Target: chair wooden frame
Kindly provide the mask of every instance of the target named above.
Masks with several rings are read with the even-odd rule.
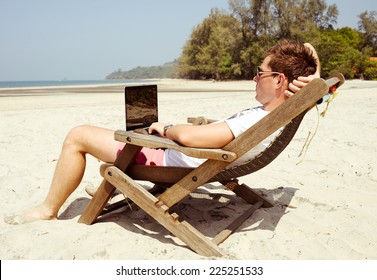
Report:
[[[170,208],[201,186],[216,179],[219,174],[224,171],[229,164],[240,157],[278,129],[288,124],[298,116],[302,119],[303,115],[311,108],[327,93],[330,86],[339,82],[340,78],[336,77],[325,81],[321,79],[315,79],[293,96],[227,145],[221,149],[200,149],[181,146],[175,142],[158,136],[137,134],[132,132],[120,131],[115,131],[115,140],[127,143],[113,165],[107,165],[100,167],[104,179],[80,218],[79,223],[91,224],[95,222],[110,199],[116,188],[120,191],[163,226],[198,254],[206,256],[222,256],[221,251],[218,246],[248,218],[257,209],[261,207],[272,207],[271,203],[244,184],[239,184],[235,178],[219,178],[220,182],[252,205],[248,210],[211,240],[205,236],[186,221],[182,221],[176,213],[169,213]],[[189,156],[208,159],[197,168],[139,166],[132,164],[142,147],[176,149]],[[136,180],[142,180],[160,184],[172,185],[157,197],[143,188]]]

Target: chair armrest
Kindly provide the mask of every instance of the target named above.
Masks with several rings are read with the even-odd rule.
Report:
[[[208,119],[204,117],[188,117],[187,120],[188,123],[192,123],[194,125],[200,125],[212,123],[218,121],[213,119]]]
[[[345,78],[344,78],[343,74],[339,73],[340,72],[335,72],[326,80],[326,84],[330,87],[334,85],[337,85],[339,88],[345,82]]]
[[[169,139],[154,135],[147,135],[136,133],[129,131],[117,130],[119,131],[115,131],[115,140],[118,141],[134,145],[139,146],[150,148],[162,148],[173,149],[179,151],[188,156],[195,157],[195,158],[212,159],[222,161],[231,162],[235,160],[238,156],[233,152],[227,151],[220,149],[193,148],[183,146]]]
[[[325,81],[327,85],[329,88],[335,85],[338,87],[340,87],[343,83],[344,85],[345,80],[344,76],[340,73],[339,72],[335,72],[326,80]],[[333,93],[331,92],[329,92],[322,97],[322,98],[317,101],[317,104],[321,104],[324,100],[325,97],[329,98]]]

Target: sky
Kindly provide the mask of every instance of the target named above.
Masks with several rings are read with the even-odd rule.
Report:
[[[178,58],[193,29],[209,15],[211,8],[228,9],[228,0],[59,0],[0,0],[0,81],[77,80],[100,80],[115,70],[129,70],[138,66],[149,66],[160,65]],[[327,0],[327,5],[336,4],[339,11],[337,28],[348,26],[357,29],[358,15],[367,10],[377,10],[377,0]]]

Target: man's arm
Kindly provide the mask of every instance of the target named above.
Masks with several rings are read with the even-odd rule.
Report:
[[[165,124],[160,122],[156,122],[151,125],[148,131],[149,133],[158,132],[161,136],[166,137],[188,147],[203,148],[222,148],[227,144],[235,138],[232,132],[226,122],[221,122],[213,124],[205,125],[197,125],[185,124],[175,125],[170,127],[164,131]]]

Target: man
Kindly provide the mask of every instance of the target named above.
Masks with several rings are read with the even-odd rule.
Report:
[[[227,144],[285,101],[291,95],[307,84],[313,77],[319,77],[319,59],[314,49],[310,44],[284,40],[280,42],[268,51],[263,63],[258,67],[257,75],[253,79],[256,83],[256,98],[263,106],[245,110],[225,120],[208,125],[194,126],[187,124],[173,126],[158,122],[151,125],[149,132],[156,132],[163,137],[168,138],[190,147],[221,148]],[[71,130],[64,141],[60,157],[57,164],[49,192],[42,204],[19,215],[5,218],[6,223],[21,223],[39,220],[50,220],[57,219],[58,211],[69,196],[80,184],[86,167],[86,154],[90,154],[102,161],[111,163],[115,161],[117,155],[124,145],[114,140],[114,131],[91,126],[80,126]],[[141,164],[173,166],[198,166],[203,160],[188,157],[179,152],[171,150],[151,149],[143,148],[136,160],[136,164]],[[271,139],[267,139],[256,148],[246,154],[242,160],[247,160],[256,155],[268,145]]]

